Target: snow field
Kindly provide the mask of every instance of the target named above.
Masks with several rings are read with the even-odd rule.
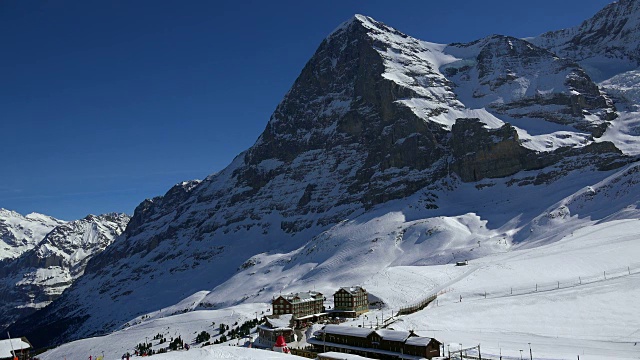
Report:
[[[193,344],[197,335],[202,331],[206,331],[212,335],[210,342],[218,338],[218,326],[222,323],[233,328],[236,322],[240,325],[244,322],[262,316],[261,312],[265,310],[266,304],[246,304],[219,310],[201,310],[163,317],[152,318],[155,314],[151,314],[143,320],[137,317],[138,323],[104,336],[83,339],[64,344],[46,352],[39,357],[43,360],[55,359],[80,360],[85,360],[91,355],[95,357],[104,354],[105,360],[120,359],[122,355],[127,352],[133,354],[136,345],[147,341],[153,344],[152,349],[157,350],[163,347],[167,347],[171,337],[175,338],[179,336],[186,342],[193,345],[189,351],[182,350],[165,354],[155,354],[152,358],[183,359],[226,359],[278,359],[277,355],[269,357],[271,353],[262,351],[258,353],[251,349],[246,353],[234,347],[244,345],[243,340],[237,339],[231,340],[222,345],[212,345],[201,349],[199,344]],[[157,334],[161,334],[167,339],[167,343],[160,345],[158,340],[151,340]]]

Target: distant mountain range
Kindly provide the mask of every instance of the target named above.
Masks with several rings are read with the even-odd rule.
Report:
[[[595,221],[638,217],[638,129],[636,103],[640,10],[636,1],[622,0],[608,6],[580,26],[527,39],[496,35],[465,44],[436,44],[415,39],[369,17],[357,15],[340,26],[322,42],[267,123],[266,128],[252,147],[237,156],[227,168],[202,180],[179,183],[162,196],[140,203],[121,237],[89,260],[83,274],[54,302],[11,326],[11,334],[24,334],[39,347],[118,330],[140,321],[142,315],[192,299],[185,311],[269,300],[274,293],[310,289],[318,282],[335,288],[366,280],[391,266],[444,264],[506,251],[517,244],[546,244]]]
[[[44,215],[34,213],[24,216],[12,211],[0,209],[0,229],[2,233],[3,249],[0,264],[0,325],[7,326],[19,318],[47,305],[61,295],[63,291],[71,285],[73,281],[82,275],[89,259],[102,251],[114,241],[124,230],[129,220],[129,216],[122,214],[107,214],[98,216],[90,215],[81,220],[63,221]]]

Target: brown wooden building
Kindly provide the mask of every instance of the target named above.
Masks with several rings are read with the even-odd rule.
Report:
[[[313,338],[306,340],[319,352],[333,351],[358,355],[378,359],[430,359],[441,356],[441,343],[433,338],[421,337],[410,331],[383,329],[377,330],[337,325],[326,325],[323,329],[316,332]]]
[[[292,314],[294,318],[300,318],[324,312],[324,298],[321,293],[313,291],[303,292],[280,295],[272,299],[272,315]]]
[[[334,293],[334,312],[339,313],[343,316],[348,317],[356,317],[363,313],[368,312],[368,294],[366,290],[359,286],[354,287],[343,287]]]

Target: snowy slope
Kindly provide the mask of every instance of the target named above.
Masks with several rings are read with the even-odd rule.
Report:
[[[24,216],[16,212],[0,208],[0,260],[16,258],[21,254],[31,249],[49,232],[55,227],[64,224],[65,222],[42,214],[32,213]]]
[[[247,304],[220,310],[205,310],[191,312],[183,314],[179,310],[179,314],[168,317],[154,317],[153,313],[141,323],[132,325],[123,330],[101,337],[89,338],[72,342],[61,346],[42,354],[41,359],[53,359],[66,358],[70,360],[88,358],[89,355],[101,355],[104,351],[105,359],[116,359],[126,352],[133,354],[136,345],[148,341],[153,344],[152,349],[157,350],[167,347],[168,343],[160,344],[158,340],[151,340],[158,334],[162,334],[168,341],[179,336],[187,343],[192,344],[192,349],[187,352],[181,351],[172,353],[182,358],[197,357],[202,355],[198,348],[201,344],[194,344],[196,336],[204,330],[212,336],[209,342],[219,339],[219,324],[226,324],[233,328],[235,323],[241,324],[246,321],[253,319],[267,308],[266,304]],[[237,345],[245,345],[237,339],[220,346],[206,347],[213,351],[230,351],[228,358],[235,358],[243,353],[249,354],[253,352],[249,349],[229,348],[228,344]],[[264,352],[260,352],[253,356],[258,359],[267,358],[271,354]],[[170,356],[158,354],[154,356]]]
[[[417,333],[434,336],[450,344],[452,349],[458,348],[458,342],[465,347],[480,344],[484,355],[501,353],[518,359],[520,349],[527,351],[530,342],[535,358],[558,359],[570,359],[580,355],[580,359],[633,359],[638,357],[637,343],[640,329],[640,317],[635,309],[636,300],[640,292],[640,264],[637,260],[640,249],[638,241],[638,218],[601,223],[575,231],[557,242],[538,247],[515,249],[509,253],[491,256],[469,263],[476,271],[446,288],[447,292],[439,297],[438,304],[399,320],[392,326],[402,329],[414,329]],[[626,271],[630,265],[631,275]]]

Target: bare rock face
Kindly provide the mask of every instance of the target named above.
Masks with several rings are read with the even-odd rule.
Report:
[[[494,130],[485,129],[479,119],[459,119],[453,127],[452,132],[452,154],[456,160],[451,167],[464,181],[478,181],[485,178],[507,177],[525,169],[529,157],[533,157],[534,152],[519,145],[517,132],[512,126],[505,124],[502,128]]]
[[[256,143],[245,155],[246,166],[236,171],[239,182],[251,188],[240,199],[253,197],[265,185],[284,174],[290,174],[304,183],[310,167],[326,168],[324,181],[332,181],[333,186],[315,186],[313,191],[308,187],[304,193],[306,197],[326,198],[334,186],[349,183],[348,191],[342,191],[337,203],[354,203],[362,199],[369,206],[408,194],[432,179],[428,173],[414,186],[406,187],[406,182],[394,185],[391,178],[376,178],[376,173],[382,174],[389,169],[407,169],[421,171],[429,168],[445,155],[440,145],[447,133],[435,124],[426,122],[395,100],[421,95],[382,76],[386,69],[382,54],[393,49],[396,44],[383,42],[370,34],[378,32],[386,32],[399,36],[407,36],[369,18],[355,17],[322,42],[316,53],[304,68],[289,92],[273,114],[265,130]],[[305,213],[312,209],[298,209]],[[305,159],[310,154],[314,160]],[[277,168],[269,164],[280,164]],[[300,164],[304,157],[306,164]]]
[[[595,143],[579,149],[563,148],[547,153],[539,153],[522,147],[519,141],[517,132],[511,125],[507,124],[498,129],[486,129],[478,119],[458,119],[452,130],[451,142],[452,146],[453,162],[450,167],[464,182],[475,182],[487,178],[500,178],[509,176],[525,170],[539,170],[555,164],[560,168],[556,172],[556,178],[569,171],[589,165],[594,165],[601,170],[613,169],[622,166],[632,160],[623,158],[621,151],[611,143],[607,142]],[[551,180],[542,175],[535,182],[543,183]]]

